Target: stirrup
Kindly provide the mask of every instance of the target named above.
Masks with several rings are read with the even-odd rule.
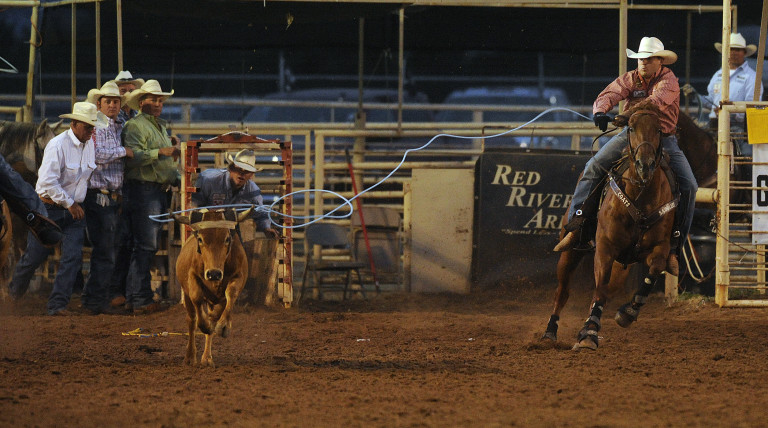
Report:
[[[581,229],[586,221],[586,217],[581,215],[579,210],[575,216],[564,226],[564,230],[568,232],[574,232]]]
[[[48,218],[34,211],[29,211],[24,219],[28,228],[41,244],[47,247],[52,247],[59,243],[63,237],[63,233],[60,227],[54,222]]]

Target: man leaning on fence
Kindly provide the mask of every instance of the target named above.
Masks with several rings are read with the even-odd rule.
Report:
[[[240,151],[234,155],[228,154],[227,159],[229,164],[227,169],[207,169],[200,174],[196,182],[196,186],[199,190],[192,194],[192,207],[238,204],[251,204],[263,208],[263,199],[260,188],[251,179],[256,171],[261,170],[256,165],[256,157],[253,151],[245,149]],[[255,209],[252,217],[256,222],[258,230],[263,232],[268,238],[275,239],[279,237],[279,233],[272,228],[268,213],[262,209]]]

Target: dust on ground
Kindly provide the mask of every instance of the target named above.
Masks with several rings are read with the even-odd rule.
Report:
[[[569,349],[588,312],[590,292],[586,289],[575,290],[560,322],[560,342],[550,347],[538,343],[549,316],[553,289],[519,279],[497,289],[465,296],[395,293],[344,302],[305,301],[300,308],[280,309],[239,305],[234,313],[232,336],[214,339],[213,356],[216,369],[183,366],[184,347],[186,323],[183,305],[152,315],[46,317],[44,295],[27,295],[20,302],[0,302],[0,425],[5,426],[419,426],[627,426],[765,426],[768,403],[768,342],[766,335],[768,309],[720,309],[708,300],[694,299],[667,307],[661,296],[653,296],[630,329],[622,329],[611,320],[622,299],[611,300],[605,310],[599,350],[575,352]],[[121,334],[139,329],[150,337]],[[202,336],[198,336],[198,358],[202,348]]]

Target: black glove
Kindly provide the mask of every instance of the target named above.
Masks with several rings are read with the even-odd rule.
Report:
[[[595,126],[599,127],[599,129],[603,132],[607,131],[608,123],[611,122],[611,119],[609,116],[604,113],[596,113],[593,118]]]

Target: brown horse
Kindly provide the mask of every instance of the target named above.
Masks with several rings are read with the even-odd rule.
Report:
[[[649,272],[632,300],[620,308],[615,319],[622,327],[627,327],[637,319],[639,309],[643,304],[653,285],[662,275],[670,249],[670,236],[673,225],[676,202],[667,177],[660,165],[662,158],[659,110],[651,105],[644,109],[635,111],[629,119],[629,143],[625,152],[629,157],[629,166],[620,177],[614,173],[609,174],[610,189],[607,193],[598,214],[594,271],[596,284],[590,314],[579,334],[575,349],[587,348],[595,350],[598,346],[598,334],[603,308],[609,296],[623,286],[629,272],[628,265],[642,260],[649,268]],[[559,315],[568,298],[571,277],[579,262],[586,255],[584,251],[569,249],[562,253],[558,265],[558,288],[556,292],[554,312],[551,316],[543,339],[556,340]]]
[[[697,181],[699,187],[710,187],[716,184],[717,178],[716,174],[717,166],[717,147],[716,140],[713,135],[698,126],[691,117],[681,112],[678,117],[677,132],[678,145],[685,155]]]
[[[44,150],[49,141],[56,135],[56,130],[62,124],[62,120],[52,125],[48,125],[45,119],[39,124],[19,122],[0,121],[0,153],[13,168],[29,183],[34,187],[37,180],[37,171],[42,161]],[[27,229],[24,221],[13,214],[13,244],[16,260],[26,247]]]
[[[11,251],[13,243],[13,227],[7,202],[3,201],[0,204],[1,209],[0,214],[2,217],[0,229],[0,285],[4,292],[11,277],[11,270],[15,260],[14,256]]]

